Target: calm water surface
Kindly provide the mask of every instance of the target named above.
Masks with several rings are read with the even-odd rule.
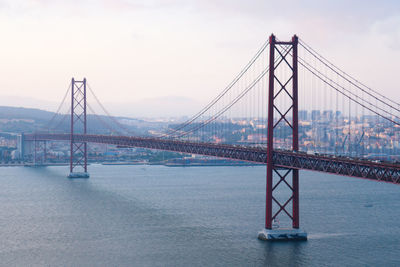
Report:
[[[265,167],[208,167],[172,168],[161,166],[112,166],[90,165],[91,178],[87,180],[70,180],[66,178],[67,167],[29,168],[17,167],[0,169],[0,265],[5,266],[400,266],[400,186],[357,179],[309,172],[301,172],[300,197],[301,226],[310,234],[308,242],[290,243],[268,243],[257,240],[257,233],[264,225]]]

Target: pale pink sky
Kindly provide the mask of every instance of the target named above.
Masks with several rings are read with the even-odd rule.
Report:
[[[155,97],[180,97],[193,99],[199,105],[204,104],[226,86],[272,32],[282,39],[288,38],[295,33],[329,59],[371,87],[400,101],[398,94],[399,86],[396,82],[400,59],[400,4],[396,1],[285,1],[281,4],[276,1],[257,0],[251,1],[205,0],[156,0],[150,1],[108,0],[99,1],[89,0],[71,1],[51,0],[0,0],[0,30],[1,38],[0,61],[0,96],[26,97],[57,103],[62,97],[72,76],[78,78],[85,76],[101,100],[106,103],[131,103]],[[35,107],[35,100],[30,104]]]

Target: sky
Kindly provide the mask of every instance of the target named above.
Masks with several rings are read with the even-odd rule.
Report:
[[[228,84],[273,32],[282,41],[295,34],[341,68],[376,90],[398,101],[400,85],[397,81],[400,58],[400,1],[351,1],[337,0],[333,1],[289,0],[285,1],[245,0],[95,0],[0,0],[0,33],[1,37],[0,64],[0,105],[16,105],[34,107],[52,110],[62,98],[72,77],[79,80],[85,76],[97,96],[111,112],[117,115],[137,116],[190,115],[215,96]]]

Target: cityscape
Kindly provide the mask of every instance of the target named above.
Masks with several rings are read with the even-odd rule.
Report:
[[[358,155],[362,158],[386,161],[400,161],[400,134],[398,125],[393,126],[377,116],[367,115],[350,119],[352,123],[348,124],[349,118],[330,110],[315,110],[311,111],[299,110],[299,121],[300,151],[308,153],[320,153],[341,156],[347,156]],[[267,127],[266,120],[257,118],[249,119],[234,118],[232,119],[221,119],[216,122],[222,129],[220,135],[216,136],[211,127],[203,129],[201,135],[191,136],[187,139],[195,142],[210,141],[214,143],[242,144],[249,144],[253,146],[266,148],[267,140]],[[90,162],[103,163],[109,163],[113,162],[131,164],[161,164],[168,163],[168,160],[189,157],[193,158],[197,155],[191,155],[158,151],[139,148],[123,148],[115,146],[96,144],[90,144],[88,156]],[[35,150],[33,143],[29,145],[23,155],[21,148],[21,138],[24,128],[20,128],[17,132],[2,132],[0,139],[0,159],[3,165],[28,164],[34,162]],[[49,142],[46,145],[46,163],[67,163],[69,159],[69,143]],[[155,119],[151,121],[159,121],[148,128],[143,127],[144,136],[149,135],[161,135],[165,129],[172,129],[177,126],[174,122],[183,120],[178,118],[166,119]],[[282,150],[290,149],[291,134],[287,126],[276,129],[275,147]],[[1,128],[9,128],[8,124],[15,124],[15,120],[3,120]],[[35,154],[42,161],[44,160],[43,149]],[[25,123],[35,124],[37,121],[26,119],[19,119]],[[99,129],[99,133],[107,132],[107,129]],[[225,164],[236,164],[229,161]]]

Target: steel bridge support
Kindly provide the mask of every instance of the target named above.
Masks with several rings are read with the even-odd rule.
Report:
[[[269,69],[268,110],[267,141],[267,167],[266,190],[266,202],[265,229],[259,233],[259,239],[266,240],[307,240],[307,234],[299,229],[299,169],[293,169],[279,168],[274,165],[273,157],[274,155],[274,132],[279,124],[283,124],[291,129],[292,133],[292,139],[291,150],[297,152],[299,148],[298,139],[298,69],[297,54],[298,38],[295,34],[290,42],[285,42],[277,41],[274,35],[271,35],[269,41],[270,46]],[[287,229],[279,228],[275,223],[279,214],[286,214],[291,222],[292,228]],[[290,194],[286,199],[280,200],[275,193],[278,186],[286,186]],[[275,71],[279,68],[286,68],[290,74],[288,78],[283,75],[278,75]],[[289,106],[280,106],[276,100],[278,98],[285,98],[289,100]],[[274,111],[276,111],[276,117],[274,120]],[[274,182],[274,176],[279,179]],[[290,112],[292,117],[290,122]],[[292,177],[290,182],[290,173]],[[291,55],[292,61],[289,60]],[[292,206],[290,210],[290,202]]]
[[[81,81],[76,81],[72,77],[71,86],[71,115],[70,138],[70,174],[67,176],[70,178],[89,178],[89,175],[87,171],[87,143],[75,140],[74,134],[87,134],[86,105],[86,77]]]

